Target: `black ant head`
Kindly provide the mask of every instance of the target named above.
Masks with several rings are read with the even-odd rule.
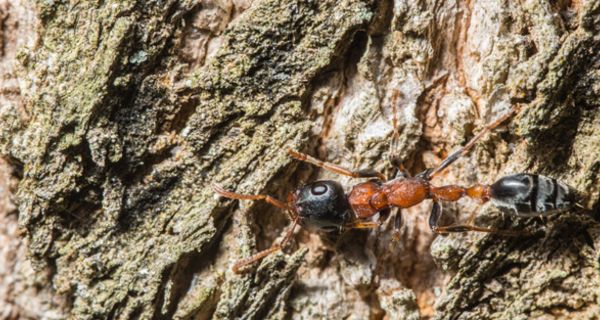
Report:
[[[338,183],[333,181],[324,180],[306,184],[295,192],[295,208],[300,220],[301,225],[310,230],[321,231],[333,231],[337,230],[349,221],[351,217],[350,207],[342,186]]]

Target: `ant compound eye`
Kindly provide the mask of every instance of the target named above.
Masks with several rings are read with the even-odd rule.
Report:
[[[327,186],[324,184],[317,184],[311,188],[311,193],[314,195],[321,195],[325,194],[328,190]]]

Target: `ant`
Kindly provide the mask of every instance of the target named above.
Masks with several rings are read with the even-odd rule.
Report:
[[[469,223],[440,226],[439,222],[442,212],[441,201],[456,201],[465,196],[478,201],[482,204],[491,200],[496,207],[522,216],[545,215],[565,211],[575,206],[575,194],[567,185],[554,179],[540,175],[523,173],[502,177],[491,185],[479,184],[469,187],[450,185],[437,187],[430,184],[433,178],[460,158],[468,153],[483,136],[497,127],[515,114],[517,109],[513,107],[510,111],[488,124],[465,145],[446,157],[437,168],[425,170],[412,178],[403,172],[393,179],[387,179],[383,174],[371,169],[352,171],[331,163],[325,162],[288,148],[288,153],[293,158],[339,174],[355,178],[373,178],[370,180],[354,185],[348,195],[337,181],[326,180],[316,181],[302,186],[288,195],[287,203],[266,195],[246,195],[227,191],[217,185],[213,185],[214,191],[225,198],[244,200],[262,200],[286,211],[292,221],[292,225],[281,242],[235,263],[232,269],[235,273],[240,273],[240,269],[259,260],[284,247],[291,237],[297,224],[311,231],[332,231],[350,228],[361,229],[378,227],[381,223],[370,220],[378,213],[383,213],[392,208],[408,208],[416,205],[427,199],[433,200],[433,205],[429,220],[429,225],[432,231],[438,234],[472,231],[517,236],[519,232],[480,227]],[[400,224],[400,212],[397,212],[393,232],[399,232]]]

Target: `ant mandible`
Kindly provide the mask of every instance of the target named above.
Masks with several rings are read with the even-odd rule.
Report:
[[[354,185],[348,195],[337,181],[326,180],[316,181],[302,186],[288,196],[286,203],[267,195],[245,195],[227,191],[217,185],[213,185],[214,191],[225,198],[244,200],[262,200],[286,211],[292,221],[292,225],[280,243],[235,263],[232,268],[234,272],[239,273],[241,268],[253,263],[284,247],[293,234],[295,228],[298,224],[311,231],[330,231],[351,228],[361,229],[379,227],[380,223],[371,221],[372,216],[392,208],[408,208],[416,205],[427,199],[433,199],[433,205],[429,220],[429,225],[432,231],[438,234],[473,231],[508,235],[513,236],[519,232],[480,227],[469,223],[440,226],[439,221],[442,211],[440,201],[456,201],[465,196],[478,201],[483,204],[491,200],[493,204],[501,209],[525,216],[550,214],[567,210],[575,205],[574,192],[566,185],[554,179],[540,175],[523,173],[505,176],[490,185],[480,184],[465,188],[457,185],[435,186],[431,185],[431,180],[461,157],[467,154],[484,135],[497,127],[516,113],[514,106],[509,112],[488,124],[464,146],[446,157],[437,168],[426,170],[412,178],[405,174],[389,180],[382,174],[372,169],[352,171],[331,163],[324,162],[305,154],[289,149],[289,156],[339,174],[355,178],[374,178],[368,181]],[[397,231],[401,224],[396,221],[394,227]],[[396,216],[399,221],[400,212]]]

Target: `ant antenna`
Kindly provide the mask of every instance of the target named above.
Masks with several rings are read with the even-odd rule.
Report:
[[[294,231],[300,220],[300,217],[295,212],[293,208],[286,204],[268,195],[264,195],[260,194],[256,195],[252,195],[240,194],[228,191],[216,184],[212,184],[212,189],[218,194],[226,198],[242,200],[262,200],[274,206],[285,210],[292,221],[292,225],[284,237],[281,243],[272,245],[270,248],[263,250],[247,258],[239,260],[233,265],[232,270],[236,273],[241,273],[240,269],[248,265],[258,261],[266,257],[272,253],[280,250],[289,242]]]
[[[273,253],[282,249],[289,241],[299,221],[298,217],[293,220],[293,224],[289,229],[281,242],[281,243],[273,245],[269,248],[259,252],[247,258],[237,261],[232,267],[232,271],[238,274],[243,273],[241,269],[248,265],[252,264],[264,258]]]

